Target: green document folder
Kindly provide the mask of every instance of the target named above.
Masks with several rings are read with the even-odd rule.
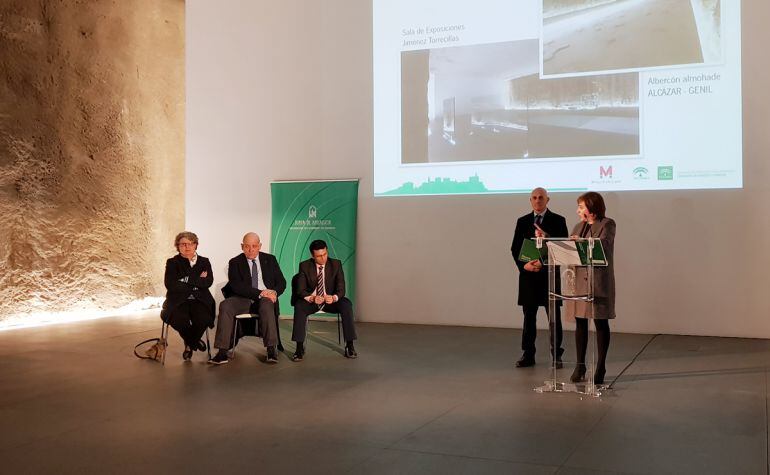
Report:
[[[607,266],[608,262],[605,256],[601,240],[594,240],[593,255],[593,266]],[[576,242],[576,247],[583,265],[588,265],[588,242]]]
[[[519,255],[519,260],[526,263],[531,261],[543,259],[543,261],[547,252],[545,245],[540,249],[537,248],[534,240],[530,239],[524,239]]]

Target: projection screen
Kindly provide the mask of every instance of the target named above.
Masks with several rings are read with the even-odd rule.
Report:
[[[742,163],[740,1],[709,0],[485,0],[448,2],[437,0],[373,0],[374,147],[374,196],[504,193],[529,192],[533,186],[543,186],[553,192],[742,188]]]

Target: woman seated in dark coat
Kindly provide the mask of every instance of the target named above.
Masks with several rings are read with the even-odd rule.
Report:
[[[164,281],[167,292],[161,315],[162,320],[167,323],[178,332],[184,341],[185,347],[182,355],[184,360],[190,360],[194,350],[205,351],[207,346],[200,340],[207,326],[213,327],[215,315],[215,303],[209,289],[213,283],[213,275],[209,260],[202,256],[197,255],[198,236],[191,232],[185,231],[178,234],[175,239],[175,244],[178,254],[167,260],[166,264]]]

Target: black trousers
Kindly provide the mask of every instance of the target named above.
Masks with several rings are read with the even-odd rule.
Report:
[[[339,313],[341,316],[344,340],[349,343],[357,339],[354,322],[353,305],[349,299],[344,297],[335,303],[324,305],[322,310],[329,313]],[[307,321],[308,316],[319,311],[319,305],[312,304],[303,299],[299,299],[295,304],[294,309],[294,318],[293,325],[292,340],[296,342],[305,342]]]
[[[521,347],[526,357],[534,357],[536,350],[535,342],[537,334],[536,319],[537,313],[539,306],[535,305],[524,305],[523,308],[524,317]],[[544,306],[546,313],[549,317],[549,339],[552,358],[555,354],[559,358],[565,350],[561,347],[563,336],[560,307],[556,305],[555,314],[555,319],[548,315],[548,306]],[[556,352],[553,351],[556,347]]]
[[[593,319],[596,330],[597,352],[596,371],[601,372],[605,371],[605,365],[611,337],[609,324],[609,320],[605,319]],[[585,358],[587,349],[589,326],[588,318],[576,318],[576,342],[577,364],[585,364]]]
[[[186,346],[195,347],[200,340],[210,320],[210,315],[205,304],[197,300],[189,299],[171,311],[168,320],[169,325],[177,331],[184,341]]]

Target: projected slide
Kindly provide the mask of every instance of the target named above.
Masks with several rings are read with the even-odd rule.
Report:
[[[510,42],[403,52],[401,61],[402,97],[425,97],[425,101],[402,101],[402,143],[410,145],[402,151],[402,163],[474,161],[559,157],[615,155],[637,155],[639,151],[639,86],[637,73],[552,79],[546,80],[539,77],[539,45],[536,39]],[[412,117],[429,118],[427,134],[424,120],[415,122]]]
[[[471,2],[374,0],[374,139],[375,195],[401,195],[529,192],[533,186],[544,186],[554,191],[728,188],[742,187],[739,1],[723,4],[717,0],[479,0]]]
[[[721,15],[720,0],[543,0],[542,32],[543,52],[543,74],[548,75],[685,65],[715,64],[721,60]]]

